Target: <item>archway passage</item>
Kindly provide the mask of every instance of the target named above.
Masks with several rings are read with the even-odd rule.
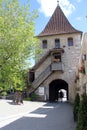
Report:
[[[68,101],[68,85],[66,81],[59,79],[57,80],[52,81],[49,85],[49,101],[52,102],[56,102],[54,101],[58,100],[58,94],[61,89],[62,91],[62,89],[66,91],[66,97]]]

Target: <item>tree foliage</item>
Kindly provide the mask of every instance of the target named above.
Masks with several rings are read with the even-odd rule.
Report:
[[[82,100],[81,101],[79,110],[78,119],[76,130],[87,130],[87,95],[85,94],[82,95]]]
[[[77,93],[75,97],[74,105],[73,112],[74,116],[74,120],[77,121],[78,117],[78,114],[80,102],[80,97],[78,93]]]
[[[24,5],[23,5],[17,0],[0,0],[0,87],[4,89],[9,89],[7,88],[12,87],[23,86],[23,78],[24,68],[27,68],[27,60],[38,50],[34,50],[37,49],[37,40],[35,36],[34,38],[35,32],[35,24],[34,20],[36,19],[37,15],[37,13],[35,12],[30,12],[30,8],[29,1]]]

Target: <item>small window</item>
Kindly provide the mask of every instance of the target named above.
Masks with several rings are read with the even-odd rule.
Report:
[[[59,39],[55,39],[55,48],[60,48],[60,40]]]
[[[73,46],[73,38],[68,38],[68,46]]]
[[[57,53],[53,54],[54,58],[55,59],[60,62],[61,62],[61,55],[59,54],[55,54]]]
[[[83,54],[82,56],[82,60],[84,60],[85,62],[86,58],[86,54]]]
[[[43,40],[42,42],[43,46],[42,44],[43,49],[47,48],[47,40]]]

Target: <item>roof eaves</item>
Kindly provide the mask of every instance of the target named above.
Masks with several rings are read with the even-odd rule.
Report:
[[[82,34],[84,32],[80,31],[76,30],[78,31],[70,32],[66,32],[54,33],[46,33],[37,35],[37,37],[42,37],[47,36],[60,35],[67,34],[80,33]]]

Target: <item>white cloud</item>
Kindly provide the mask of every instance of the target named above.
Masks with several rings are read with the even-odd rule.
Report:
[[[83,0],[75,0],[79,3]]]
[[[84,19],[81,17],[77,17],[76,20],[81,21]]]
[[[47,17],[52,16],[53,13],[57,5],[57,0],[37,0],[37,1],[40,5],[39,11],[43,13],[45,13],[43,14]],[[63,11],[66,16],[68,16],[75,10],[75,6],[68,0],[60,0],[59,3],[59,4]]]

